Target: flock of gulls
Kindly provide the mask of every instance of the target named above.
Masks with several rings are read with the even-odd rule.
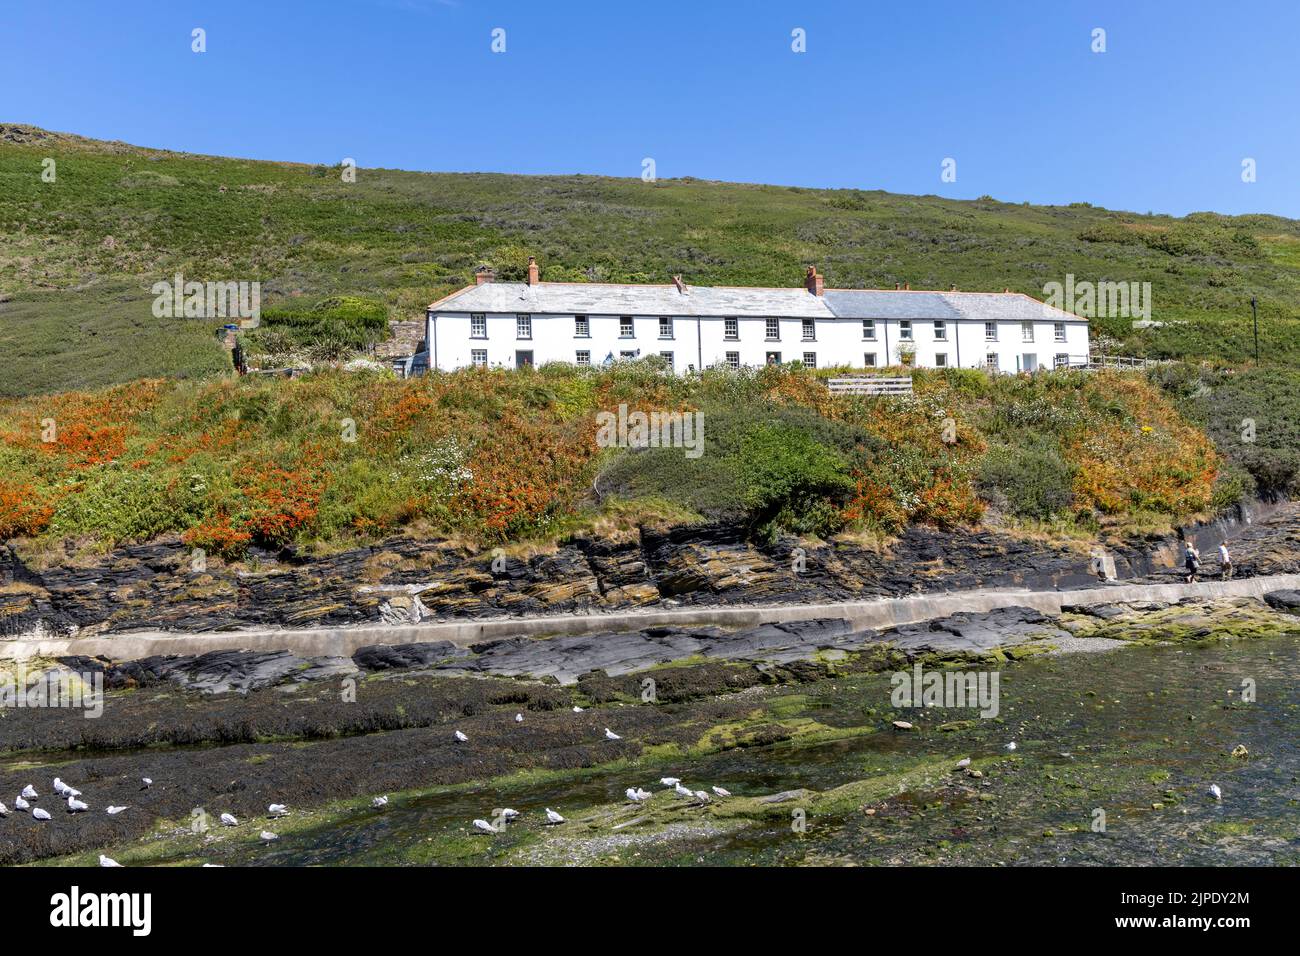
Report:
[[[716,798],[730,798],[731,792],[719,786],[711,786],[712,795],[706,790],[691,790],[678,777],[666,776],[659,779],[660,786],[673,790],[677,796],[691,801],[693,806],[705,806]],[[52,819],[51,812],[34,805],[40,797],[34,786],[27,784],[14,801],[14,810],[28,813],[36,821],[46,822]],[[71,814],[89,811],[89,805],[80,799],[83,793],[55,776],[52,782],[52,790],[66,805],[66,813]],[[472,820],[472,827],[477,833],[494,834],[502,832],[507,824],[521,816],[519,810],[503,808],[493,812],[495,822],[479,818]],[[642,804],[654,795],[638,786],[626,788],[625,795],[631,804]],[[267,818],[277,819],[290,815],[290,810],[285,804],[273,803],[267,807]],[[546,826],[566,824],[566,817],[548,807],[544,810]],[[232,813],[222,812],[219,818],[222,826],[239,827],[239,821]],[[372,797],[371,808],[378,810],[389,805],[388,795]],[[1222,789],[1216,784],[1210,784],[1206,794],[1216,801],[1222,800]],[[277,833],[264,829],[259,834],[264,844],[279,840]],[[121,867],[120,863],[101,853],[99,860],[100,867]],[[104,808],[108,815],[118,815],[129,807],[109,805]],[[454,730],[454,740],[459,744],[469,743],[469,737],[462,731]],[[623,738],[606,726],[603,733],[606,740],[617,741]],[[11,812],[4,802],[0,802],[0,818],[8,817]],[[141,790],[147,790],[154,784],[151,778],[143,777]],[[1018,747],[1012,740],[1003,748],[1013,753]],[[970,758],[958,762],[958,768],[970,766]],[[521,712],[513,717],[516,724],[525,721]],[[575,705],[572,712],[581,713],[584,709]],[[204,863],[205,868],[216,865]]]

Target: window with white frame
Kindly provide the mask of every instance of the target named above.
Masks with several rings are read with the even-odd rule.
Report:
[[[575,337],[581,337],[585,338],[590,337],[590,326],[589,317],[585,315],[575,315]]]
[[[903,340],[912,340],[912,324],[910,320],[900,320],[900,338]]]
[[[1021,321],[1022,342],[1034,342],[1034,323],[1031,321]]]
[[[591,352],[588,350],[578,350],[576,353],[576,365],[585,367],[591,365]]]
[[[638,355],[637,351],[627,350],[619,352],[619,361],[634,361]]]
[[[935,354],[935,368],[943,368],[947,367],[947,354],[941,352]]]
[[[877,366],[876,353],[872,352],[868,353],[864,353],[864,367],[873,368]]]
[[[997,327],[996,322],[984,322],[984,337],[986,342],[993,342],[998,340]]]
[[[876,328],[874,319],[862,319],[862,338],[865,340],[876,340]]]
[[[740,353],[736,351],[729,351],[725,353],[727,367],[733,370],[739,370],[740,366]]]
[[[629,338],[634,337],[634,329],[633,318],[630,316],[621,316],[619,320],[619,333],[621,338]]]
[[[1057,353],[1054,357],[1054,368],[1067,368],[1070,363],[1068,354],[1064,353]]]
[[[940,320],[935,320],[933,324],[934,326],[934,337],[936,341],[945,341],[947,337],[947,332],[946,321]]]
[[[670,351],[662,351],[657,354],[665,360],[669,369],[674,368],[674,353]]]
[[[739,340],[738,318],[724,318],[724,339],[732,341]]]
[[[485,314],[471,314],[470,318],[471,324],[471,338],[483,339],[487,339],[487,326]]]
[[[777,318],[767,318],[765,322],[765,331],[766,339],[770,341],[779,340],[780,336],[779,321]]]
[[[673,319],[670,317],[659,317],[659,338],[664,339],[669,339],[673,338]]]
[[[1066,333],[1066,326],[1064,322],[1054,322],[1054,340],[1057,342],[1064,342],[1067,340]]]
[[[471,352],[471,361],[473,366],[478,367],[487,367],[487,349],[473,349]]]
[[[531,314],[517,314],[517,338],[522,339],[532,339]]]
[[[802,341],[814,341],[816,337],[815,332],[815,320],[807,318],[802,320]]]
[[[987,353],[985,359],[985,368],[995,371],[999,369],[999,357],[997,353]]]
[[[814,369],[817,368],[817,356],[815,352],[804,352],[803,355],[802,363],[805,367]]]

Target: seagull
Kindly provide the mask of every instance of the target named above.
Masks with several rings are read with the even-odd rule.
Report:
[[[108,806],[105,811],[110,815],[115,815],[124,811],[128,807],[124,806]]]
[[[1215,800],[1221,800],[1222,796],[1222,792],[1220,788],[1217,784],[1211,784],[1208,789],[1207,793]]]
[[[605,728],[605,737],[609,740],[614,741],[622,739],[620,735],[616,734],[608,728]]]
[[[32,818],[39,821],[47,821],[51,819],[50,814],[42,808],[36,808],[31,811]]]
[[[711,803],[711,799],[706,791],[701,790],[693,792],[694,797],[698,799],[703,804]]]
[[[273,817],[280,817],[289,815],[289,811],[286,805],[273,803],[268,806],[268,814]]]
[[[142,780],[143,785],[142,789],[147,789],[151,787],[153,783],[152,779],[147,777],[143,777]]]
[[[963,769],[970,766],[971,760],[968,756],[958,761],[956,765],[957,769]]]
[[[29,800],[34,800],[38,799],[38,792],[30,785],[26,785],[20,795]]]
[[[520,723],[524,720],[522,713],[517,713],[514,718],[515,722]]]
[[[719,797],[728,797],[732,796],[731,792],[721,787],[714,786],[710,789]]]
[[[278,835],[266,830],[262,830],[260,834],[260,839],[266,842],[274,841],[279,839]]]
[[[500,817],[506,821],[512,820],[520,816],[519,811],[509,808],[500,809]]]
[[[572,709],[572,712],[577,713],[585,712],[583,708],[575,705]]]
[[[220,816],[220,821],[223,825],[232,827],[238,825],[238,820],[232,815],[228,813],[222,813]]]
[[[495,833],[497,832],[493,825],[487,821],[482,819],[475,819],[472,824],[474,828],[482,832],[489,833]]]
[[[673,787],[680,783],[680,778],[672,777],[660,778],[660,783],[667,787]]]
[[[57,775],[53,780],[52,788],[60,797],[66,797],[65,790],[70,789]]]
[[[683,786],[679,781],[674,788],[676,793],[681,796],[688,797],[694,797],[694,792]]]
[[[6,817],[9,815],[9,811],[3,802],[0,802],[0,817]]]
[[[461,731],[457,730],[454,734],[455,739],[460,743],[467,742],[469,738]]]
[[[122,864],[102,854],[99,857],[99,867],[122,867]]]
[[[224,865],[220,864],[205,863],[201,865],[204,868],[224,868]]]
[[[373,798],[371,804],[372,808],[378,809],[387,805],[389,801],[388,797],[386,796],[380,796]]]
[[[1009,751],[1015,751],[1017,748],[1015,741],[1012,741],[1005,745],[1005,749]]]
[[[88,805],[75,797],[69,796],[67,802],[69,812],[80,812],[88,809]]]
[[[21,811],[26,811],[30,809],[30,804],[22,796],[18,796],[15,800],[15,809]]]
[[[566,820],[563,816],[549,808],[546,808],[547,823],[551,825],[563,824]]]
[[[628,799],[634,802],[642,802],[650,798],[651,794],[644,790],[639,788],[627,788],[626,793]]]

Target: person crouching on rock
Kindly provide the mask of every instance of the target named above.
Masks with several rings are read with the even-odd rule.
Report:
[[[1219,554],[1221,565],[1221,578],[1225,581],[1231,579],[1233,572],[1233,565],[1229,551],[1225,543],[1221,543],[1219,547]]]
[[[1187,573],[1186,579],[1187,583],[1194,583],[1198,574],[1200,565],[1200,558],[1199,553],[1194,547],[1191,542],[1186,543],[1185,561],[1185,565]]]

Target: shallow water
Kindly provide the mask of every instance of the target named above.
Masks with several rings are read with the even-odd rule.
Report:
[[[1294,864],[1300,861],[1300,637],[1177,647],[1139,647],[1026,661],[1002,668],[1000,714],[991,720],[958,709],[892,710],[887,674],[776,691],[807,698],[790,702],[790,713],[834,726],[885,727],[900,717],[916,724],[914,732],[882,731],[814,746],[779,745],[738,749],[669,766],[646,765],[633,771],[575,773],[571,779],[499,789],[484,786],[422,797],[378,812],[358,811],[265,848],[231,848],[225,863],[259,864],[502,863],[536,858],[518,843],[542,830],[535,822],[549,805],[572,819],[589,807],[620,802],[628,785],[657,789],[657,777],[671,772],[698,788],[717,784],[743,796],[803,788],[822,790],[892,771],[921,757],[1003,757],[979,781],[957,773],[931,790],[899,793],[870,816],[859,811],[811,819],[801,835],[787,821],[750,824],[727,832],[686,833],[657,840],[594,840],[582,862],[645,864],[951,863],[985,865],[1044,864]],[[468,823],[502,805],[519,809],[525,821],[500,837],[465,839]],[[1254,680],[1257,700],[1241,703],[1245,680]],[[973,722],[950,733],[936,729],[950,720]],[[1223,788],[1220,802],[1205,793],[1212,782]],[[1098,809],[1105,812],[1105,832],[1094,831]],[[1249,751],[1245,759],[1230,754],[1239,744]]]

